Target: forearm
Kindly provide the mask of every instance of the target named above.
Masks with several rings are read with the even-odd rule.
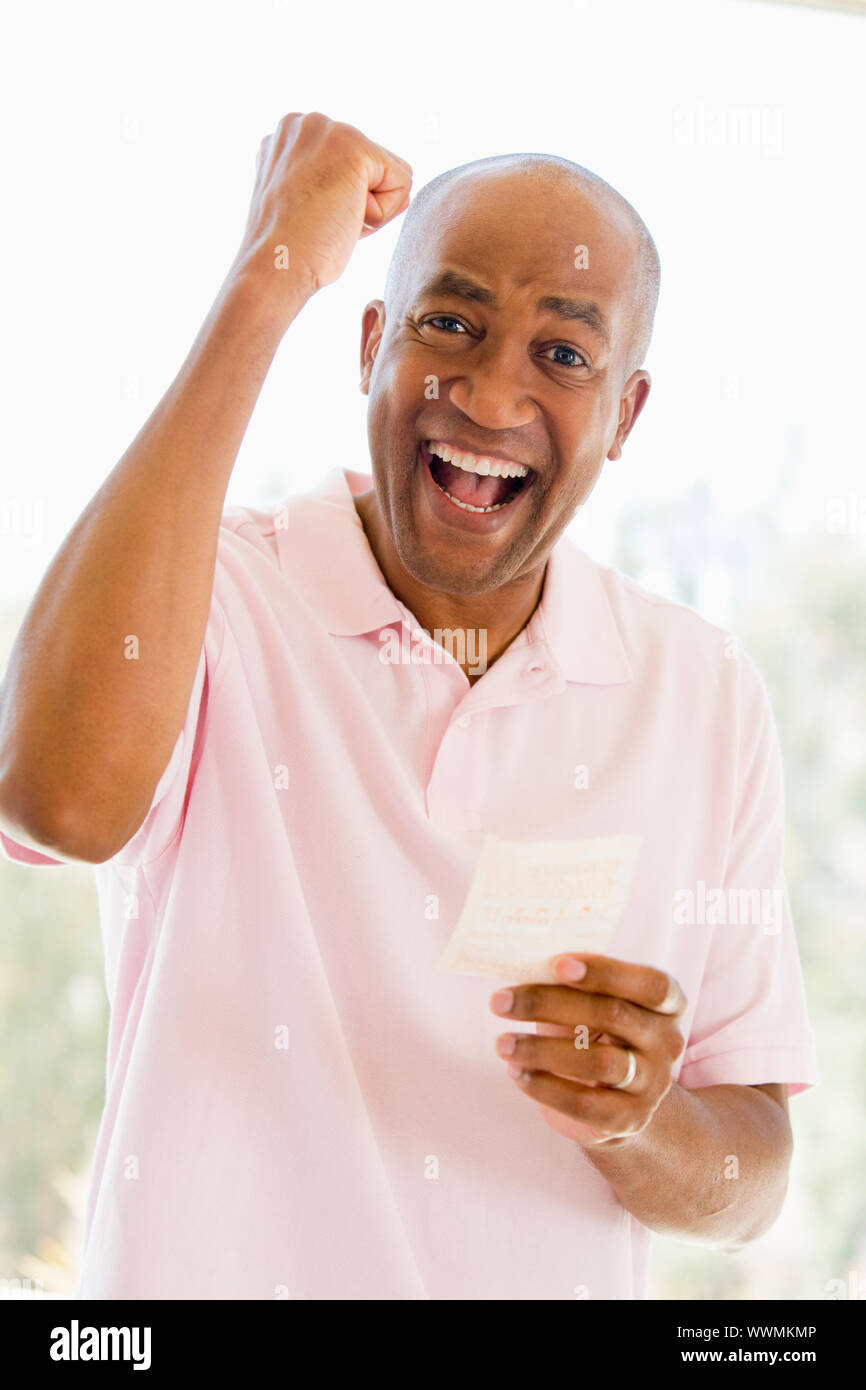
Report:
[[[761,1091],[749,1086],[723,1085],[688,1091],[674,1083],[644,1130],[635,1136],[584,1148],[588,1158],[609,1182],[625,1208],[651,1230],[702,1244],[734,1249],[764,1233],[777,1218],[786,1192],[792,1143],[789,1123],[783,1108]]]
[[[0,809],[16,824],[73,855],[87,857],[102,844],[123,843],[137,826],[182,726],[208,616],[221,514],[232,467],[264,378],[287,324],[285,305],[276,313],[261,290],[261,277],[247,271],[228,276],[179,373],[139,433],[73,527],[48,570],[19,631],[0,694]],[[127,659],[129,638],[136,638],[135,659]]]

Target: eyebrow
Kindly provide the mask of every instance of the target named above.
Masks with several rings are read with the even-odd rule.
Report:
[[[597,304],[592,301],[553,295],[540,297],[535,306],[540,312],[549,312],[562,319],[582,321],[609,346],[611,333],[605,316]],[[463,273],[446,269],[422,285],[419,298],[450,296],[484,304],[494,308],[499,307],[494,293]]]

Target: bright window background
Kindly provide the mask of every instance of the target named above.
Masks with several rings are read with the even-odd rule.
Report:
[[[298,5],[271,0],[231,3],[91,3],[8,9],[0,94],[6,213],[2,226],[4,442],[0,488],[0,639],[3,655],[58,544],[170,383],[217,291],[243,232],[258,143],[288,109],[317,109],[356,125],[412,162],[417,187],[443,169],[489,153],[538,149],[568,156],[598,172],[634,203],[652,230],[662,258],[662,294],[649,358],[654,390],[619,462],[609,464],[573,529],[579,544],[742,635],[768,680],[785,751],[789,813],[788,871],[825,1084],[791,1103],[798,1144],[788,1206],[772,1233],[736,1258],[657,1240],[654,1297],[825,1298],[854,1270],[866,1278],[866,1201],[857,1185],[866,1158],[863,891],[866,886],[863,591],[866,520],[861,394],[864,320],[862,151],[866,22],[860,15],[742,0],[577,0],[573,3]],[[39,872],[1,864],[0,1037],[8,1064],[0,1083],[7,1133],[0,1173],[0,1279],[29,1278],[58,1293],[75,1283],[82,1191],[101,1103],[105,1022],[95,896],[88,868]],[[368,467],[364,399],[356,389],[361,308],[381,292],[396,227],[363,242],[343,278],[312,301],[284,340],[243,445],[227,502],[264,505],[312,485],[332,466]]]

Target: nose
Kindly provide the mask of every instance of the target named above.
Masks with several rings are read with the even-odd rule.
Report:
[[[536,406],[529,396],[524,374],[527,364],[523,353],[504,342],[497,351],[488,339],[465,373],[451,383],[448,394],[451,402],[479,427],[494,431],[503,431],[531,423],[536,417]]]

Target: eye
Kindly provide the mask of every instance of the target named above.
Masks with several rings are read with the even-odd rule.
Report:
[[[562,344],[558,344],[551,348],[545,350],[545,353],[551,352],[563,354],[569,354],[572,360],[555,359],[555,364],[563,367],[588,366],[589,364],[583,356],[570,346]]]
[[[425,324],[429,323],[436,327],[442,324],[457,325],[462,332],[466,331],[465,325],[460,320],[453,316],[443,314],[431,316],[425,320]],[[443,327],[441,331],[452,333],[452,329],[448,327]]]

